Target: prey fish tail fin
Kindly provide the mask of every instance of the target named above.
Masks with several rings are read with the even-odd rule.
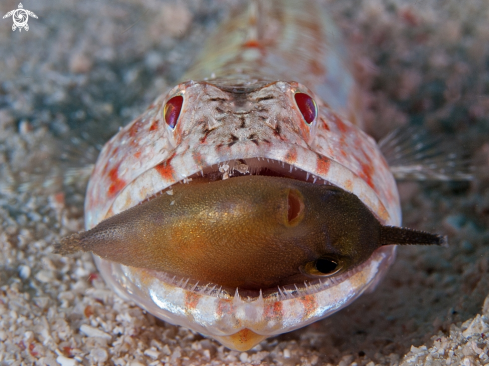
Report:
[[[411,126],[399,128],[393,131],[381,140],[379,144],[380,149],[386,159],[392,173],[397,180],[424,180],[447,181],[464,181],[473,179],[472,168],[472,163],[460,146],[453,146],[452,142],[439,138],[435,138],[431,136],[425,131],[417,127]]]
[[[83,246],[81,242],[81,238],[80,233],[75,233],[67,237],[61,239],[60,242],[54,245],[54,251],[56,254],[65,255],[73,254],[79,251],[86,251]]]

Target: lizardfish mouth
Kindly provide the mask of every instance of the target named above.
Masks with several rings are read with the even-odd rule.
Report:
[[[266,296],[283,291],[298,295],[318,285],[322,288],[354,273],[380,245],[380,223],[367,207],[353,194],[343,190],[322,179],[285,162],[263,158],[250,158],[225,161],[206,168],[180,181],[133,207],[109,218],[87,232],[81,233],[71,243],[72,249],[90,251],[106,260],[150,271],[154,276],[168,283],[196,292],[209,291],[232,296],[238,290],[240,295],[252,297]]]
[[[288,178],[315,184],[328,185],[333,185],[325,180],[286,162],[280,161],[273,159],[259,158],[235,159],[226,161],[207,167],[187,178],[182,179],[177,183],[190,183],[195,179],[203,179],[208,182],[212,182],[220,180],[225,180],[232,177],[249,176],[262,176]]]

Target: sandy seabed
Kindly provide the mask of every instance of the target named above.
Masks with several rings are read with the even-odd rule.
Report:
[[[30,31],[11,31],[12,19],[0,19],[0,365],[219,365],[223,364],[284,365],[489,365],[489,200],[489,1],[480,0],[402,0],[327,1],[351,49],[360,82],[365,90],[367,127],[377,139],[401,124],[421,126],[475,157],[476,179],[471,182],[447,183],[400,183],[405,226],[449,234],[450,248],[400,247],[398,258],[385,280],[375,290],[337,314],[303,329],[266,340],[248,352],[229,351],[219,344],[183,328],[166,324],[114,295],[99,277],[89,254],[65,257],[53,254],[52,244],[61,236],[83,228],[83,184],[74,172],[62,187],[58,178],[69,167],[82,167],[96,158],[96,144],[102,144],[119,128],[141,113],[157,95],[176,83],[195,58],[204,40],[238,1],[123,1],[24,1],[23,6],[38,15],[39,19],[29,18]],[[0,3],[1,15],[18,7],[17,0]]]

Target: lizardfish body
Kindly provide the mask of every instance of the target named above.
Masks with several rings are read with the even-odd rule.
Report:
[[[344,53],[342,40],[324,9],[313,1],[257,1],[223,24],[208,42],[200,58],[181,83],[162,95],[137,119],[119,131],[102,149],[89,183],[86,201],[87,244],[80,244],[84,237],[78,235],[68,243],[75,249],[92,250],[97,265],[105,280],[119,295],[134,302],[159,318],[215,338],[228,347],[240,350],[249,349],[265,338],[299,328],[325,317],[346,306],[380,280],[395,257],[395,246],[383,245],[401,243],[405,238],[384,228],[401,224],[400,204],[395,180],[375,141],[362,131],[357,89]]]

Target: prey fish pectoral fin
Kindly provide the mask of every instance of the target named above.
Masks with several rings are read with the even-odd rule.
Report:
[[[257,291],[278,286],[301,284],[306,280],[343,273],[366,261],[378,247],[393,244],[446,244],[446,237],[414,230],[382,225],[370,211],[355,195],[330,185],[319,185],[287,178],[260,176],[243,176],[215,182],[199,182],[173,186],[173,196],[163,194],[103,221],[93,229],[75,234],[61,240],[56,249],[59,254],[68,254],[78,251],[90,251],[105,259],[130,266],[159,271],[200,282],[213,283],[228,289],[238,288]]]

